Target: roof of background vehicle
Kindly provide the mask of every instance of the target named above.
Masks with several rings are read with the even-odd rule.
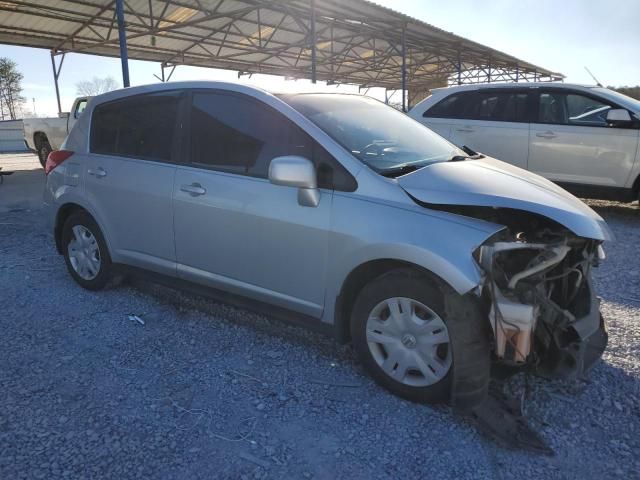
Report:
[[[444,92],[485,89],[494,88],[542,88],[546,87],[574,89],[585,89],[598,88],[598,85],[579,84],[575,84],[560,82],[537,82],[509,83],[497,82],[495,83],[471,84],[458,85],[447,87],[436,88],[432,89],[432,92]]]

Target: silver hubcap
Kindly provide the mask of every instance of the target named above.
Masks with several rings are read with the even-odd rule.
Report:
[[[367,341],[371,354],[379,366],[393,379],[409,386],[422,387],[435,384],[445,377],[451,366],[451,352],[447,327],[441,318],[432,310],[418,301],[403,297],[394,297],[381,302],[373,308],[369,315],[366,326]]]
[[[74,270],[79,276],[85,280],[92,280],[97,276],[100,269],[101,261],[100,253],[97,241],[93,234],[85,227],[81,225],[77,225],[72,228],[73,237],[68,245],[68,253],[71,265]]]

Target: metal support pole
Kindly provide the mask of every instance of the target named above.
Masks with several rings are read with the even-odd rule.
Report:
[[[64,61],[64,55],[63,53],[59,67],[56,67],[55,60],[55,53],[52,49],[51,54],[51,59],[56,95],[58,109],[58,113],[61,114],[62,112],[60,96],[58,80],[63,61]]]
[[[122,69],[123,87],[129,87],[130,85],[128,63],[128,55],[125,23],[124,18],[124,11],[123,0],[115,0],[119,36],[120,54]]]
[[[489,64],[488,68],[487,77],[488,79],[488,83],[491,83],[491,67]]]
[[[460,50],[458,50],[457,63],[457,84],[460,85],[462,84],[461,79],[461,71],[462,67],[461,62],[461,55]]]
[[[315,0],[311,0],[311,77],[312,83],[316,84],[316,45],[317,41],[316,36],[316,17]]]
[[[517,63],[516,65],[516,80],[515,80],[517,84],[519,81],[519,67]]]
[[[406,29],[407,28],[403,27],[402,32],[402,43],[401,47],[402,59],[402,69],[401,73],[402,77],[402,111],[405,112],[407,111],[406,104],[406,43]]]

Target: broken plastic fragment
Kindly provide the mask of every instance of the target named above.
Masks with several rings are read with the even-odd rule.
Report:
[[[145,325],[145,323],[138,315],[134,314],[130,314],[129,313],[128,318],[130,321],[134,321],[140,323],[141,325]]]

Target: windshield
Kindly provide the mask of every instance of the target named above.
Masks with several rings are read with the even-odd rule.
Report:
[[[298,94],[281,96],[282,99],[318,126],[361,161],[382,174],[409,166],[417,168],[431,163],[448,161],[464,153],[432,131],[404,114],[374,99],[353,95],[331,94]]]

